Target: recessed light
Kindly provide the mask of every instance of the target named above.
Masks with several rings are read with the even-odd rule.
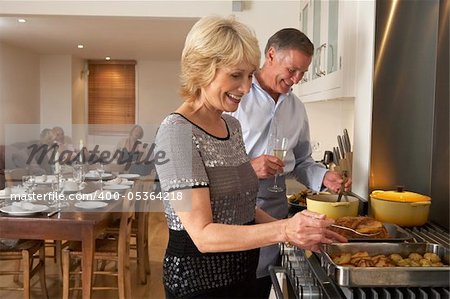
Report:
[[[107,60],[109,60],[112,59],[108,56],[104,58]]]
[[[21,23],[26,23],[27,21],[26,20],[21,18],[22,19],[18,19],[18,22]]]
[[[84,45],[83,44],[79,44],[76,46],[80,49],[83,49],[84,47]]]

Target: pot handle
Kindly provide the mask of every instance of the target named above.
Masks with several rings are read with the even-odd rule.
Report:
[[[349,206],[350,204],[350,202],[335,202],[331,203],[331,206],[335,207],[342,206]]]
[[[373,190],[372,193],[373,194],[382,193],[386,191],[381,190]]]
[[[411,203],[412,208],[413,207],[420,206],[426,206],[431,205],[431,202],[429,201],[426,201],[422,202],[415,202]]]

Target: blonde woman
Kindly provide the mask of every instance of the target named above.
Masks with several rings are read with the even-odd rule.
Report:
[[[121,150],[125,150],[129,153],[135,152],[138,151],[143,151],[141,139],[143,138],[144,134],[143,128],[139,125],[134,125],[131,129],[127,138],[120,140],[116,146],[116,149]]]
[[[255,206],[258,189],[258,180],[246,153],[239,122],[235,118],[222,113],[235,111],[243,95],[249,91],[254,71],[258,68],[260,57],[258,43],[252,31],[246,26],[232,18],[206,17],[196,23],[187,36],[181,62],[181,94],[185,102],[163,121],[157,133],[156,148],[166,154],[164,163],[158,163],[156,167],[160,180],[162,190],[169,200],[165,201],[165,211],[169,229],[169,242],[164,261],[164,282],[167,298],[254,298],[259,247],[287,241],[303,248],[318,250],[319,244],[346,240],[327,228],[333,221],[324,219],[324,215],[312,213],[300,213],[292,218],[278,221]]]
[[[144,143],[139,139],[142,139],[144,135],[144,129],[139,125],[134,125],[129,132],[129,136],[127,138],[120,140],[116,146],[116,150],[120,151],[120,155],[116,163],[128,165],[126,169],[131,173],[143,175],[149,175],[154,166],[151,160],[153,157],[149,156],[149,150],[150,146]]]

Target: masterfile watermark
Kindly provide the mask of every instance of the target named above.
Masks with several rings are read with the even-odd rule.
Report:
[[[93,149],[88,151],[86,147],[83,147],[77,152],[70,150],[63,150],[60,154],[58,144],[49,145],[45,144],[30,144],[27,148],[30,152],[26,161],[26,165],[29,165],[33,163],[42,164],[46,159],[50,165],[55,165],[56,163],[65,164],[63,163],[70,164],[79,162],[80,160],[84,161],[88,164],[100,163],[105,164],[117,163],[119,165],[125,165],[124,170],[128,171],[132,164],[141,165],[148,165],[152,163],[157,165],[161,165],[170,161],[166,157],[166,153],[163,151],[155,151],[155,142],[150,145],[146,143],[140,144],[143,152],[137,150],[138,145],[136,142],[130,151],[137,154],[130,155],[120,149],[117,149],[113,152],[107,150],[99,151],[100,145],[95,145]]]

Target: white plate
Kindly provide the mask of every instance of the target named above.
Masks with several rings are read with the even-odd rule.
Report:
[[[131,187],[128,185],[124,185],[115,184],[111,185],[106,185],[102,188],[105,190],[116,191],[123,191],[128,189]]]
[[[23,192],[24,193],[12,193],[9,195],[3,195],[5,194],[0,195],[0,199],[22,199],[22,198],[27,196],[27,193]]]
[[[134,174],[131,173],[127,174],[122,174],[116,175],[121,178],[132,179],[136,179],[140,177],[140,175],[138,174]]]
[[[26,194],[26,188],[19,186],[15,186],[11,188],[11,194],[17,194],[19,195]]]
[[[76,202],[74,206],[78,208],[85,209],[96,209],[104,207],[108,205],[106,202],[96,201],[83,201],[79,202]]]
[[[4,190],[0,190],[0,199],[10,199],[11,195],[9,194],[5,194],[5,191]]]
[[[20,207],[11,205],[0,208],[0,211],[7,214],[15,216],[26,216],[31,215],[45,211],[48,209],[48,206],[39,204],[33,204],[34,207],[33,210],[29,210],[21,209]]]
[[[135,183],[134,182],[133,180],[129,180],[125,178],[123,178],[117,177],[117,178],[107,181],[104,182],[105,185],[127,185],[131,186]]]
[[[84,188],[85,187],[81,187],[81,188],[76,189],[78,190],[67,190],[63,189],[64,194],[65,193],[69,193],[67,194],[72,193],[74,193],[82,191]]]
[[[52,181],[56,180],[56,176],[54,175],[48,175],[46,176],[36,176],[35,181],[36,184],[41,184],[45,185],[50,184],[48,185],[52,184]]]
[[[92,172],[88,172],[85,176],[86,179],[97,179],[101,178],[97,174]],[[111,178],[114,176],[110,173],[103,173],[102,175],[102,179],[106,179]]]

